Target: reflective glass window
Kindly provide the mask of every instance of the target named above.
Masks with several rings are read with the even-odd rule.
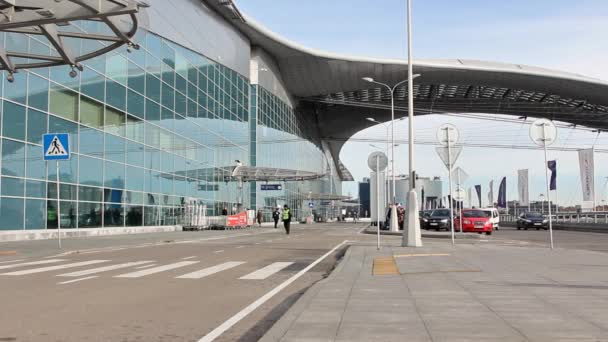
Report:
[[[105,159],[123,163],[125,162],[125,141],[124,139],[111,134],[105,134]]]
[[[43,111],[47,111],[48,109],[49,85],[49,81],[45,79],[35,75],[33,73],[29,73],[29,78],[28,105],[35,108],[39,109]]]
[[[169,174],[163,173],[160,179],[161,183],[161,187],[160,192],[165,194],[169,194],[173,193],[173,175]]]
[[[101,101],[105,101],[105,77],[90,69],[86,69],[82,74],[81,92],[84,94]],[[88,66],[90,60],[86,62]]]
[[[160,106],[156,103],[152,101],[148,100],[146,100],[146,112],[145,119],[149,121],[159,121],[160,119]]]
[[[81,125],[80,136],[80,148],[79,152],[82,154],[86,154],[99,157],[103,156],[104,148],[104,133],[98,130],[82,126]]]
[[[187,108],[187,100],[185,96],[178,92],[176,92],[175,103],[175,112],[183,116],[186,116]]]
[[[162,107],[161,112],[161,120],[159,124],[160,126],[172,131],[174,130],[174,112],[164,107]]]
[[[161,157],[161,171],[169,173],[172,173],[174,168],[174,158],[173,154],[165,152],[162,152]]]
[[[126,110],[126,88],[122,85],[118,83],[108,79],[106,83],[106,103],[121,110]]]
[[[64,229],[77,228],[77,202],[69,201],[61,201],[61,228]],[[48,201],[47,204],[48,206]]]
[[[126,225],[127,227],[131,227],[142,226],[143,224],[143,207],[141,206],[126,206]]]
[[[133,140],[140,142],[144,142],[145,137],[144,132],[144,122],[137,118],[130,115],[127,115],[126,137]]]
[[[77,186],[70,184],[60,183],[60,200],[77,200]],[[49,199],[57,199],[57,182],[47,182],[47,195]]]
[[[129,62],[128,79],[128,87],[142,94],[145,94],[145,71],[133,63]]]
[[[126,118],[124,113],[109,107],[106,107],[105,118],[105,130],[106,132],[122,136],[126,135],[125,134],[125,128]]]
[[[104,163],[105,169],[104,182],[104,186],[121,189],[124,188],[125,184],[124,179],[125,181],[125,165],[107,161]]]
[[[78,88],[80,81],[80,77],[82,73],[78,72],[77,76],[72,78],[69,74],[70,70],[69,67],[63,66],[56,66],[50,68],[50,79],[55,82],[69,88],[74,90],[78,90]],[[64,43],[68,40],[63,38]]]
[[[23,179],[18,178],[1,177],[1,194],[4,196],[13,196],[24,197],[24,187],[25,183]]]
[[[16,142],[11,140],[3,139],[2,142],[2,174],[6,175],[23,177],[25,171],[25,144],[20,142]]]
[[[42,198],[46,198],[47,197],[46,192],[47,186],[46,182],[40,181],[27,180],[26,183],[26,197]]]
[[[104,119],[103,121],[104,108],[103,104],[87,97],[81,96],[80,113],[80,122],[85,125],[97,128],[101,128],[103,125]]]
[[[148,51],[152,54],[156,56],[161,56],[161,39],[157,35],[150,33],[149,32],[146,36],[146,46]]]
[[[156,101],[156,102],[160,102],[161,98],[161,81],[157,78],[151,75],[152,74],[147,74],[146,77],[146,96]]]
[[[46,201],[44,200],[27,199],[25,202],[25,229],[45,229],[46,205]]]
[[[124,199],[124,203],[133,204],[138,204],[140,205],[144,203],[144,193],[140,192],[127,191],[125,194]]]
[[[145,149],[144,145],[136,143],[137,142],[127,141],[127,163],[131,165],[137,166],[144,167],[144,159],[145,153],[144,149]]]
[[[145,100],[143,96],[131,90],[128,90],[127,107],[127,112],[136,116],[143,119],[145,116],[145,111],[144,106]]]
[[[78,164],[79,156],[76,154],[71,154],[70,158],[69,160],[65,160],[59,163],[59,176],[60,182],[76,183],[78,174]],[[56,167],[47,167],[47,180],[56,180]]]
[[[160,147],[162,150],[169,151],[173,151],[174,147],[173,134],[166,130],[160,129],[159,136],[160,143]]]
[[[80,163],[79,184],[87,185],[102,186],[103,178],[103,161],[99,159],[92,158],[84,156],[80,156]]]
[[[74,152],[78,151],[79,134],[78,133],[78,124],[53,116],[49,116],[49,133],[69,133],[69,139],[70,151]]]
[[[162,76],[162,81],[173,87],[175,83],[175,73],[173,69],[171,67],[164,63],[163,62],[161,66]]]
[[[118,54],[114,54],[106,56],[106,75],[116,81],[122,84],[126,84],[127,78],[127,70],[128,66],[127,61],[122,55]]]
[[[152,146],[156,147],[160,147],[160,128],[156,126],[146,123],[145,126],[145,143]]]
[[[21,140],[25,140],[26,116],[26,112],[25,107],[8,101],[4,101],[2,129],[2,133],[5,137],[9,137],[15,139]]]
[[[50,98],[49,111],[52,113],[67,119],[76,120],[78,112],[78,97],[76,93],[68,89],[56,86],[52,86],[50,90]]]
[[[46,171],[46,164],[43,158],[43,149],[41,146],[37,146],[29,144],[25,145],[26,149],[27,156],[26,161],[26,177],[36,179],[45,179]]]
[[[0,198],[0,217],[3,217],[0,221],[0,230],[19,230],[23,229],[24,207],[24,199],[6,198]]]
[[[4,97],[11,100],[22,104],[26,104],[27,86],[27,73],[20,73],[14,73],[14,82],[10,83],[5,78],[4,83],[5,83],[4,92]]]
[[[148,147],[146,147],[145,164],[146,167],[150,169],[156,170],[160,170],[160,150],[154,148]]]
[[[130,166],[126,166],[126,189],[134,191],[144,191],[144,176],[143,169],[136,167]]]
[[[162,97],[161,104],[166,107],[172,110],[174,109],[174,90],[170,86],[163,82],[162,87]]]
[[[42,135],[47,132],[47,120],[48,116],[47,114],[34,109],[29,108],[27,115],[27,141],[33,143],[42,144]]]
[[[175,88],[180,92],[184,94],[187,94],[187,81],[182,76],[178,75],[176,75],[175,84]]]
[[[103,192],[102,188],[83,186],[79,186],[78,191],[78,197],[79,201],[98,202],[104,201],[103,200]]]
[[[124,226],[124,208],[122,204],[104,204],[104,227],[120,227]]]
[[[102,218],[101,220],[102,212],[102,204],[100,203],[80,202],[78,208],[78,226],[81,228],[92,228],[101,227],[102,223]]]

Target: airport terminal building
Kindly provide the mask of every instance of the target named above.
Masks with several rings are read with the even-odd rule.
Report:
[[[353,179],[339,159],[340,148],[351,135],[373,124],[364,119],[371,115],[383,121],[389,119],[386,104],[390,99],[385,91],[360,80],[367,75],[393,84],[405,78],[407,65],[403,62],[337,56],[306,49],[280,38],[247,18],[228,0],[149,0],[150,7],[139,12],[140,27],[134,39],[142,48],[128,52],[126,46],[82,63],[85,70],[72,79],[66,66],[20,70],[9,84],[4,71],[1,83],[0,230],[39,230],[56,228],[59,221],[65,229],[168,226],[178,224],[188,203],[205,204],[208,216],[220,215],[223,209],[249,208],[269,211],[278,205],[288,204],[300,218],[309,210],[307,203],[314,198],[318,211],[335,195],[341,195],[341,182]],[[446,60],[417,62],[414,72],[422,74],[415,89],[416,114],[451,112],[485,112],[546,117],[550,111],[553,119],[583,124],[586,118],[597,128],[608,128],[608,84],[602,81],[530,67],[491,63]],[[43,162],[42,134],[70,132],[71,160],[59,163],[61,217],[57,217],[56,173],[54,164]],[[231,177],[237,161],[247,166],[283,170],[286,179],[272,181],[281,185],[281,190],[261,190],[265,182],[247,182],[243,188]],[[6,49],[13,48],[46,55],[52,47],[35,37],[3,32],[0,41]],[[403,113],[407,92],[403,86],[395,92],[400,117]],[[66,38],[65,43],[74,51],[89,49],[85,44],[103,44],[95,41],[75,43]],[[98,28],[74,22],[75,30],[94,31]],[[304,174],[317,176],[290,180],[291,175]],[[353,110],[363,102],[366,110]]]

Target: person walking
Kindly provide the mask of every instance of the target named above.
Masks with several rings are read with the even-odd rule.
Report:
[[[257,215],[257,221],[260,228],[261,226],[263,215],[261,210],[258,210]]]
[[[280,207],[277,207],[273,212],[272,216],[274,221],[274,228],[276,228],[278,227],[278,223],[281,216]]]
[[[291,234],[290,233],[290,224],[292,216],[291,213],[290,208],[285,203],[282,213],[282,218],[285,230],[287,235]]]
[[[400,204],[398,204],[397,210],[398,224],[399,230],[403,230],[404,228],[405,212],[405,208]]]

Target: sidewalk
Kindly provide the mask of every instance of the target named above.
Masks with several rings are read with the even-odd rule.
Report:
[[[268,332],[261,341],[522,341],[608,341],[608,255],[598,252],[558,249],[551,251],[545,248],[505,246],[501,244],[460,244],[454,247],[443,241],[430,243],[425,240],[425,247],[419,248],[386,247],[379,251],[373,246],[351,246],[340,264],[328,278],[312,287]],[[385,275],[373,275],[372,271],[389,273]],[[391,273],[391,265],[397,267]]]

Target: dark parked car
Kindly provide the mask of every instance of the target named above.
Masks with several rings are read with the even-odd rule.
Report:
[[[428,219],[427,225],[428,229],[434,229],[438,231],[444,229],[447,231],[451,231],[450,214],[450,209],[434,209],[431,213]]]
[[[517,228],[518,230],[522,229],[527,230],[530,228],[535,228],[538,230],[543,229],[548,230],[548,219],[544,218],[546,217],[540,213],[536,212],[528,212],[520,215],[517,221]]]
[[[432,210],[422,210],[424,211],[419,211],[419,216],[420,228],[423,229],[428,229],[428,220],[431,214]]]

